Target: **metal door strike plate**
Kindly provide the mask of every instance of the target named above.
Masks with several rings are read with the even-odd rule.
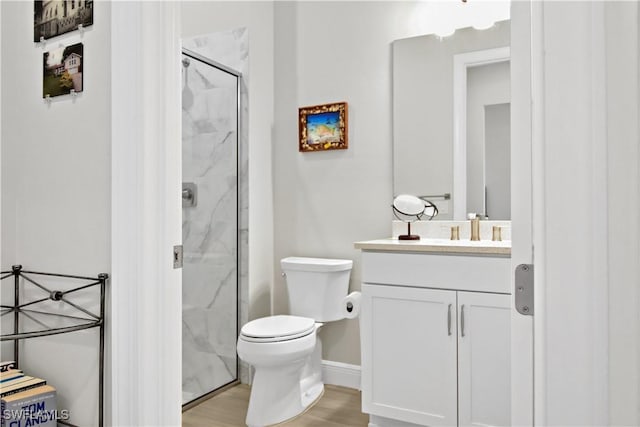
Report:
[[[531,264],[521,264],[516,267],[515,274],[515,300],[516,310],[523,315],[534,315],[534,266]]]
[[[183,246],[181,245],[177,245],[173,247],[173,267],[174,269],[178,269],[183,267]]]

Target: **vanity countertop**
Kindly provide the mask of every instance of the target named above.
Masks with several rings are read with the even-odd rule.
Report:
[[[511,255],[511,241],[495,241],[485,240],[477,241],[440,239],[424,238],[416,241],[400,240],[396,238],[383,239],[355,242],[354,245],[356,249],[376,251],[414,252],[448,253],[471,254],[496,255]]]

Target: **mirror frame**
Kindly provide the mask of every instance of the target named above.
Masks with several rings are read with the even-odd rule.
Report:
[[[467,216],[466,208],[467,196],[467,175],[466,171],[467,159],[467,74],[468,68],[495,63],[510,61],[510,46],[481,50],[454,55],[453,76],[453,178],[453,220],[465,220]]]

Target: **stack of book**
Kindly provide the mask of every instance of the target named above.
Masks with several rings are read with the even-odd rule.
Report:
[[[32,426],[47,427],[56,427],[57,421],[56,388],[46,384],[45,380],[24,374],[23,370],[17,369],[16,362],[0,362],[0,376],[1,418],[3,427],[28,427]]]

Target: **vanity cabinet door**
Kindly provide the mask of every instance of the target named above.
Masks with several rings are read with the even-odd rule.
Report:
[[[362,354],[362,400],[363,412],[380,416],[422,425],[437,426],[457,426],[456,329],[456,292],[431,289],[363,284],[362,289],[361,324]]]
[[[459,426],[507,426],[511,424],[510,403],[510,295],[484,293],[458,292],[458,359],[459,381]]]

